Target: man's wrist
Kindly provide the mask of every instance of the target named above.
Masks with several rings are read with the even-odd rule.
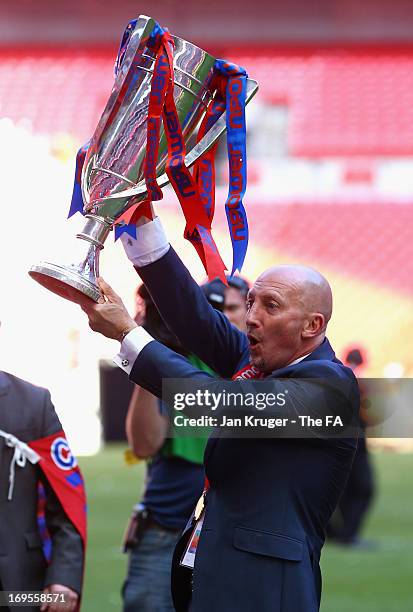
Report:
[[[122,331],[116,339],[121,343],[122,343],[126,336],[134,329],[139,326],[137,324],[131,325],[133,324],[130,324]]]
[[[119,353],[114,358],[115,364],[124,370],[129,376],[136,358],[146,345],[155,339],[141,326],[135,325],[126,335],[121,343],[121,347]]]

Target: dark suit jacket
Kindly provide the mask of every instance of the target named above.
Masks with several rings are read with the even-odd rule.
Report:
[[[252,439],[210,438],[205,451],[205,467],[210,486],[207,496],[205,519],[195,560],[190,610],[194,612],[226,611],[249,612],[313,612],[319,609],[321,586],[319,560],[327,524],[347,480],[357,443],[355,439],[330,439],[317,437],[310,439]],[[171,248],[166,255],[156,262],[138,270],[166,322],[188,350],[196,354],[222,377],[229,378],[249,362],[248,342],[245,335],[232,326],[226,317],[209,306],[203,294]],[[273,372],[271,378],[314,378],[345,382],[350,391],[345,398],[327,390],[327,401],[333,415],[338,405],[353,414],[358,414],[358,388],[353,373],[337,360],[326,339],[312,354],[299,363]],[[184,359],[155,342],[151,342],[138,354],[130,378],[157,395],[161,396],[161,378],[206,377]],[[174,602],[178,610],[189,609],[184,595],[188,593],[188,571],[174,566]],[[178,546],[175,562],[180,557],[183,545]]]
[[[6,445],[4,439],[0,437],[0,582],[4,590],[42,590],[45,586],[56,583],[65,585],[79,593],[81,589],[83,569],[83,554],[81,538],[64,512],[56,496],[38,466],[27,462],[25,468],[15,467],[15,480],[12,500],[8,501],[9,477],[9,468],[14,450]],[[51,401],[49,391],[30,384],[5,372],[0,371],[0,429],[12,434],[24,442],[30,441],[51,435],[62,428]],[[52,539],[53,550],[51,563],[47,566],[42,549],[42,541],[38,530],[37,519],[38,483],[40,478],[46,490],[46,523]]]

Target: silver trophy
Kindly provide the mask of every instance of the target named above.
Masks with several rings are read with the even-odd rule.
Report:
[[[51,291],[67,299],[78,303],[86,296],[97,302],[101,294],[96,281],[99,274],[99,253],[116,220],[132,205],[144,200],[147,194],[143,172],[146,149],[148,108],[152,77],[156,53],[146,44],[156,24],[154,19],[141,15],[136,21],[117,72],[112,92],[89,146],[82,172],[81,183],[86,223],[77,238],[86,241],[86,255],[81,263],[65,265],[43,262],[33,266],[29,272],[30,276]],[[186,145],[191,142],[214,92],[210,88],[214,72],[215,58],[193,44],[174,36],[174,98]],[[217,141],[226,129],[226,115],[225,111],[209,131],[186,155],[185,163],[188,168]],[[167,142],[163,128],[160,135],[159,154],[156,173],[159,186],[167,185],[168,179],[165,170],[167,155]],[[250,101],[258,89],[257,82],[247,79],[246,103]]]

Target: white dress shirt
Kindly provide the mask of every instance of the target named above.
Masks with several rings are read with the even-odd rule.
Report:
[[[153,221],[136,227],[136,232],[137,238],[133,239],[130,235],[123,233],[120,239],[124,247],[127,256],[134,266],[139,267],[147,265],[156,261],[166,254],[170,246],[160,220],[156,217]],[[133,365],[137,357],[144,347],[150,342],[154,340],[152,336],[142,327],[138,326],[129,332],[122,341],[120,351],[113,359],[114,363],[130,375]]]

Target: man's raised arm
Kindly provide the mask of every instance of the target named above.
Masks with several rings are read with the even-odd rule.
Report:
[[[159,219],[155,217],[154,221],[144,222],[137,226],[137,236],[136,240],[125,234],[122,235],[122,241],[127,255],[148,289],[164,321],[186,349],[195,354],[222,377],[231,377],[242,355],[247,349],[247,340],[245,335],[230,324],[227,318],[210,305],[201,290],[168,242]]]

